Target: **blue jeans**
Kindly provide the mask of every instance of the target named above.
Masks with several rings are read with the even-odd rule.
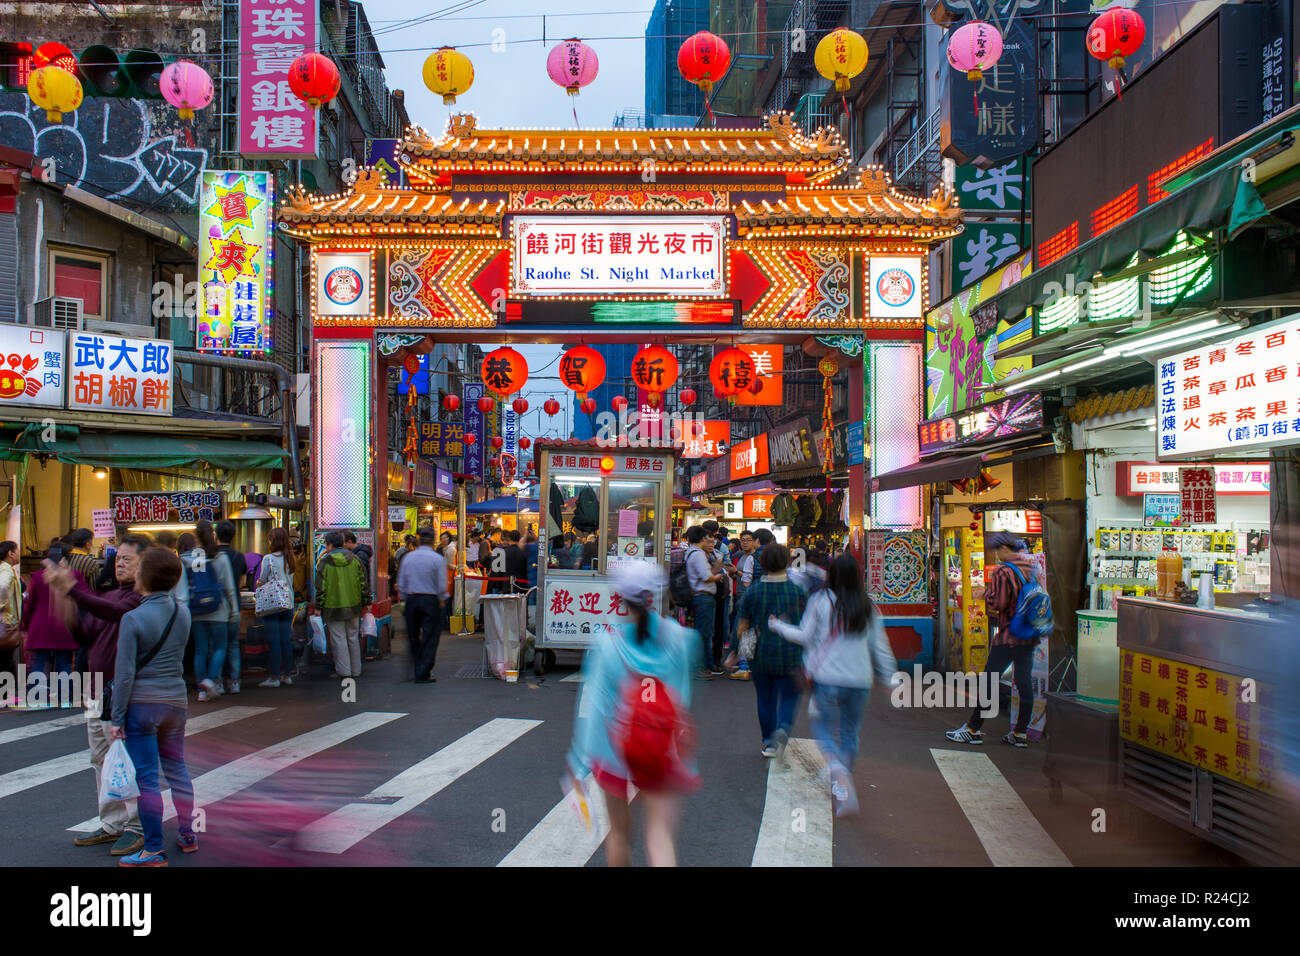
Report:
[[[758,714],[763,742],[768,743],[777,729],[785,730],[788,734],[792,728],[794,717],[800,694],[799,688],[792,674],[775,674],[752,671],[752,680],[756,693]]]
[[[857,755],[860,724],[869,694],[869,688],[854,688],[815,684],[812,696],[814,705],[809,714],[813,736],[831,766],[838,764],[846,770],[851,770]],[[836,738],[836,726],[838,722],[838,742]]]
[[[704,593],[695,593],[692,598],[692,607],[694,618],[694,626],[701,636],[704,648],[704,659],[706,669],[711,669],[716,666],[714,652],[716,601],[715,595]]]
[[[192,621],[191,632],[195,642],[194,667],[196,680],[200,682],[209,679],[220,684],[228,639],[226,621]]]
[[[237,683],[241,680],[242,667],[240,637],[241,621],[237,619],[226,623],[226,636],[227,634],[225,669],[229,676],[230,680]]]
[[[163,804],[158,775],[160,759],[176,807],[180,833],[192,832],[194,805],[194,789],[184,758],[185,709],[158,703],[130,703],[128,707],[124,727],[126,733],[125,746],[134,766],[139,790],[138,811],[145,838],[145,850],[152,854],[163,850],[162,816]]]
[[[269,649],[269,678],[275,680],[291,675],[294,668],[294,656],[292,638],[292,611],[288,610],[266,616],[261,619]]]
[[[70,650],[31,650],[32,669],[27,678],[29,687],[33,686],[33,677],[37,674],[43,675],[45,702],[50,705],[55,706],[62,702],[54,699],[56,690],[60,685],[56,676],[63,674],[71,674],[74,660],[74,651]]]

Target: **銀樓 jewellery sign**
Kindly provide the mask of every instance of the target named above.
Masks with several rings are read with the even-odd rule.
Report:
[[[512,285],[514,294],[540,296],[567,295],[586,297],[646,294],[667,296],[724,297],[727,292],[725,261],[727,226],[724,216],[666,216],[654,217],[616,216],[517,216],[513,225]]]

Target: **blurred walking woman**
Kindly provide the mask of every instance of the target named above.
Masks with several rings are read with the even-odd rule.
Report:
[[[179,543],[184,570],[176,596],[187,604],[192,616],[192,627],[195,644],[193,667],[199,687],[197,698],[202,703],[223,693],[223,669],[228,641],[227,622],[240,614],[233,572],[228,557],[219,551],[212,524],[203,518],[197,522],[196,536],[187,532],[181,535]]]
[[[630,829],[629,784],[636,787],[646,811],[646,855],[651,866],[675,866],[674,834],[681,792],[693,790],[699,783],[693,766],[694,730],[688,713],[692,672],[700,647],[698,635],[659,615],[653,608],[667,581],[658,565],[638,563],[613,575],[614,589],[629,613],[615,633],[602,632],[584,658],[574,737],[567,763],[575,785],[590,772],[605,793],[610,829],[605,845],[609,866],[627,866],[630,861]]]
[[[260,587],[265,584],[279,582],[289,605],[287,609],[261,617],[269,648],[269,678],[258,686],[267,687],[291,686],[294,663],[292,636],[294,556],[287,531],[282,527],[275,527],[270,531],[268,552],[261,562],[257,582]]]
[[[197,838],[193,830],[194,790],[184,759],[187,690],[183,675],[183,661],[191,623],[190,611],[169,593],[183,573],[178,556],[163,548],[151,547],[141,556],[134,586],[143,597],[139,606],[122,617],[119,633],[112,694],[112,738],[123,739],[136,772],[139,791],[138,810],[145,839],[144,848],[119,860],[121,867],[156,867],[168,865],[163,847],[163,804],[158,777],[159,760],[170,787],[178,816],[178,846],[187,853],[197,850]]]
[[[828,764],[831,791],[838,817],[856,813],[859,807],[850,772],[857,755],[860,724],[873,681],[887,685],[898,668],[884,631],[882,617],[867,595],[860,565],[847,551],[837,556],[830,564],[827,587],[813,593],[798,626],[773,617],[768,622],[771,629],[784,638],[805,647],[804,663],[812,686],[809,714],[813,735]]]

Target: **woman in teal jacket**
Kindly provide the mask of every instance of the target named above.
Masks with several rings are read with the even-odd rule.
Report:
[[[700,636],[655,612],[654,605],[667,580],[657,564],[646,563],[619,570],[613,577],[614,589],[629,613],[614,633],[602,632],[585,655],[572,745],[567,759],[574,787],[591,774],[606,795],[610,829],[605,845],[609,866],[626,866],[630,861],[630,772],[623,755],[620,734],[630,682],[654,678],[668,691],[671,701],[688,727],[692,671],[699,666]],[[681,792],[698,784],[690,753],[674,754],[678,764],[671,783],[657,789],[637,791],[646,807],[646,853],[651,866],[675,866],[674,834]]]

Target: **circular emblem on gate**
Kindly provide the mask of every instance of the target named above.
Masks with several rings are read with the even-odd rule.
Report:
[[[328,272],[323,280],[323,291],[331,302],[339,306],[350,306],[360,299],[363,289],[363,281],[361,275],[356,269],[349,266],[338,266]]]
[[[890,306],[900,307],[906,304],[913,297],[915,290],[915,284],[912,278],[905,270],[897,268],[891,268],[884,271],[878,278],[876,288],[879,298]]]

